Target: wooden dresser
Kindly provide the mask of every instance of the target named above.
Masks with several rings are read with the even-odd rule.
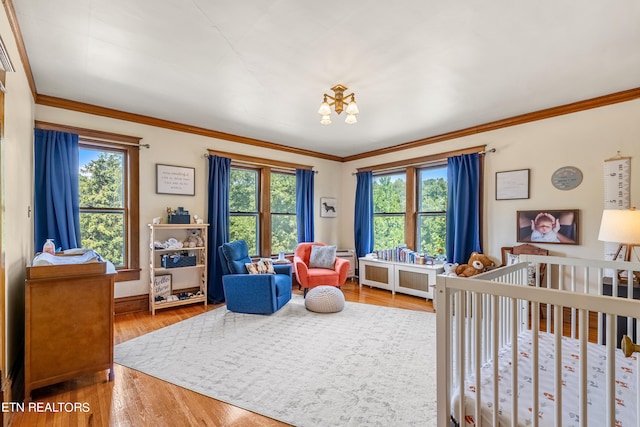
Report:
[[[106,263],[96,262],[94,263],[27,267],[25,293],[25,402],[30,400],[31,390],[101,370],[109,370],[107,380],[112,381],[114,376],[113,365],[113,346],[114,284],[115,274],[106,274]]]

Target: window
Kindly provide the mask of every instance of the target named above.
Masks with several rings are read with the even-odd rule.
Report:
[[[93,249],[116,266],[117,271],[116,281],[140,280],[139,255],[140,251],[139,232],[139,138],[55,125],[45,128],[79,134],[79,186],[81,246]],[[104,140],[93,140],[93,136]]]
[[[417,174],[418,181],[417,190],[418,199],[417,208],[417,243],[416,247],[418,252],[430,255],[440,255],[445,256],[446,246],[445,242],[446,232],[446,214],[448,190],[447,183],[447,165],[439,165],[431,167],[418,169]]]
[[[126,180],[125,167],[126,150],[86,147],[81,145],[79,152],[79,180],[80,224],[81,247],[94,249],[104,258],[110,261],[117,267],[126,267],[128,249],[125,244],[128,222],[125,198],[125,185]]]
[[[392,248],[405,243],[406,194],[406,172],[373,176],[374,231],[375,249],[383,249]]]
[[[296,175],[289,173],[271,172],[270,199],[271,221],[271,253],[288,252],[293,252],[298,243],[297,238],[296,203]]]
[[[260,246],[259,211],[260,206],[258,193],[259,185],[259,175],[257,169],[252,169],[236,168],[232,167],[230,173],[229,207],[230,215],[230,221],[229,228],[231,241],[240,240],[245,240],[248,246],[250,255],[254,256],[258,255]]]

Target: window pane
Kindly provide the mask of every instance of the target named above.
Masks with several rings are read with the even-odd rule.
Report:
[[[257,244],[258,226],[257,215],[231,215],[229,229],[230,237],[230,241],[245,240],[249,249],[249,255],[253,256],[258,254]]]
[[[272,243],[271,250],[274,255],[282,251],[287,252],[293,252],[297,244],[297,234],[296,215],[288,215],[272,214]]]
[[[441,255],[446,257],[446,246],[445,242],[446,232],[446,218],[444,214],[432,215],[418,214],[418,251],[427,255],[436,256]]]
[[[110,213],[90,212],[80,212],[81,247],[89,248],[94,250],[104,258],[113,263],[116,267],[124,265],[125,253],[125,224],[123,212]]]
[[[124,208],[124,185],[125,181],[124,168],[124,154],[120,152],[109,151],[94,149],[79,148],[79,185],[80,207],[107,208]]]
[[[374,235],[375,249],[389,249],[405,243],[404,229],[405,225],[405,215],[374,215]]]
[[[230,212],[257,212],[258,208],[258,175],[257,171],[232,168],[230,174],[230,191],[229,208]]]
[[[296,214],[296,179],[295,175],[279,173],[271,173],[271,192],[270,196],[272,213],[285,213]],[[278,251],[274,251],[275,254]]]
[[[406,191],[406,174],[399,174],[377,176],[373,178],[373,187],[374,213],[405,213]]]
[[[446,211],[447,201],[447,166],[422,169],[419,172],[419,183],[418,211],[423,212],[442,212]]]

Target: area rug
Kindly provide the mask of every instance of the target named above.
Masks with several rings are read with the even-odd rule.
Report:
[[[117,363],[202,394],[292,425],[303,427],[312,426],[431,426],[436,424],[435,314],[348,302],[342,312],[327,314],[308,312],[301,297],[295,294],[293,299],[279,311],[270,316],[233,313],[222,307],[117,345],[113,354]]]

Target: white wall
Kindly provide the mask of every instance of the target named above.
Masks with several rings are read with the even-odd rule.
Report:
[[[25,268],[33,254],[32,241],[32,222],[28,210],[32,203],[32,192],[33,188],[32,177],[34,103],[13,35],[3,8],[0,14],[0,33],[16,72],[6,73],[6,86],[4,123],[2,146],[2,163],[4,168],[2,178],[3,200],[3,238],[6,270],[5,275],[6,288],[5,293],[6,315],[3,324],[7,339],[6,357],[8,370],[22,353],[24,332],[24,290]]]
[[[166,215],[166,208],[182,206],[192,214],[196,214],[203,218],[207,219],[207,160],[204,156],[208,149],[212,149],[314,166],[318,173],[315,177],[315,239],[335,245],[339,239],[338,219],[319,218],[319,197],[324,196],[340,197],[339,182],[342,165],[337,162],[226,141],[118,120],[39,105],[36,108],[36,120],[134,136],[142,138],[142,143],[151,145],[150,149],[142,149],[140,153],[140,239],[141,281],[116,282],[115,297],[121,297],[148,293],[148,284],[149,234],[147,225],[154,217]],[[176,196],[155,193],[155,167],[156,163],[194,167],[196,179],[195,196]]]
[[[423,147],[345,163],[342,172],[342,180],[344,184],[340,222],[340,245],[353,247],[353,212],[355,201],[355,177],[351,175],[357,168],[417,157],[486,144],[488,148],[495,148],[497,152],[487,154],[485,158],[483,252],[500,259],[500,247],[516,245],[516,210],[580,209],[580,245],[548,244],[535,244],[550,250],[552,254],[588,258],[603,258],[604,246],[597,238],[604,201],[604,160],[616,156],[618,149],[623,156],[632,156],[631,205],[640,207],[640,100],[626,102],[575,113],[429,145]],[[530,168],[530,198],[525,200],[495,200],[495,172]],[[555,189],[551,183],[551,175],[558,168],[568,165],[578,167],[582,171],[584,179],[581,185],[574,190],[566,191]]]

